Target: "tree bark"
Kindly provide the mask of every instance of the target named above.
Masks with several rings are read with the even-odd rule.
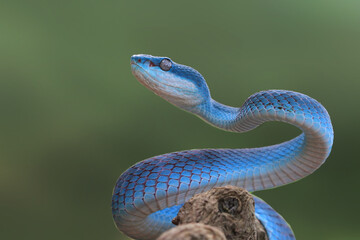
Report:
[[[226,240],[226,238],[223,232],[218,228],[200,223],[191,223],[189,224],[183,224],[169,230],[161,235],[160,236],[157,240]]]
[[[194,223],[200,223],[220,229],[228,240],[269,240],[265,229],[259,220],[255,217],[255,210],[254,201],[252,195],[244,189],[232,186],[214,188],[207,192],[201,193],[196,195],[186,202],[172,222],[178,226],[173,229],[168,231],[161,235],[161,240],[191,239],[191,240],[222,239],[221,237],[216,238],[206,237],[206,235],[191,235],[200,229],[207,229]],[[175,238],[182,231],[182,238]],[[186,228],[181,226],[186,223]]]

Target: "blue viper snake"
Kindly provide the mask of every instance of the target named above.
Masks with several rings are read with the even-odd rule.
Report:
[[[202,75],[193,68],[179,64],[166,57],[159,57],[147,55],[135,55],[131,57],[131,71],[139,82],[158,95],[179,108],[194,114],[215,127],[232,132],[245,132],[253,129],[266,121],[279,121],[289,123],[301,129],[303,133],[293,139],[276,145],[258,148],[240,149],[199,149],[169,153],[153,157],[142,161],[127,169],[119,178],[113,191],[112,204],[112,211],[114,220],[119,230],[131,237],[137,239],[156,239],[160,234],[174,226],[171,221],[184,203],[197,193],[205,192],[214,187],[229,185],[241,187],[251,192],[281,186],[298,180],[310,174],[322,165],[330,153],[333,142],[333,130],[330,118],[325,108],[317,101],[303,94],[291,91],[281,90],[269,90],[256,93],[249,97],[241,107],[232,107],[224,105],[212,99],[207,85]],[[295,239],[293,232],[285,220],[273,209],[261,199],[255,196],[255,214],[265,228],[270,240],[281,239]]]

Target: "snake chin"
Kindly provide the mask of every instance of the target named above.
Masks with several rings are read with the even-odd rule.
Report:
[[[132,73],[140,83],[153,92],[157,95],[163,98],[176,106],[186,110],[189,110],[203,103],[203,99],[202,99],[196,86],[190,82],[183,81],[182,79],[178,79],[174,77],[169,74],[162,76],[154,71],[147,70],[143,67],[135,63],[131,63]]]

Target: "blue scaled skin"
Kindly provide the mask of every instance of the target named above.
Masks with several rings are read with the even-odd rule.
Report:
[[[273,90],[263,91],[250,96],[240,108],[227,106],[217,102],[211,98],[210,92],[205,80],[200,73],[190,67],[179,64],[166,57],[156,57],[148,55],[135,55],[131,57],[131,70],[139,82],[158,95],[179,108],[194,114],[213,126],[227,131],[238,132],[245,132],[255,128],[266,121],[279,121],[288,123],[298,127],[302,130],[302,134],[292,140],[279,144],[267,147],[243,149],[211,149],[191,150],[164,154],[144,160],[131,167],[120,176],[114,189],[112,201],[112,208],[114,220],[120,231],[135,239],[156,239],[160,234],[174,226],[171,222],[183,204],[195,194],[207,191],[214,187],[229,185],[241,187],[250,191],[254,191],[272,188],[291,183],[309,175],[322,165],[330,153],[333,142],[333,130],[330,118],[325,108],[317,101],[303,94],[291,91],[281,90]],[[270,240],[277,240],[296,239],[290,227],[278,213],[262,200],[254,196],[255,204],[255,214],[264,226]]]

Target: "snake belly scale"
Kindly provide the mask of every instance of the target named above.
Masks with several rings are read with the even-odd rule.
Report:
[[[147,55],[135,55],[131,57],[132,72],[139,82],[158,95],[179,108],[194,114],[213,126],[227,131],[238,132],[245,132],[255,128],[266,121],[279,121],[289,123],[296,126],[302,130],[302,134],[291,140],[276,145],[258,148],[240,149],[209,149],[191,150],[169,153],[147,159],[140,162],[131,167],[120,176],[113,191],[112,204],[113,217],[118,229],[134,239],[155,239],[163,232],[175,226],[171,222],[183,204],[194,195],[219,186],[232,185],[244,188],[250,191],[254,191],[272,188],[293,182],[310,174],[322,165],[330,153],[333,142],[333,130],[330,118],[326,110],[319,102],[308,96],[297,92],[282,90],[269,90],[256,93],[249,97],[241,107],[237,108],[224,105],[212,99],[207,85],[202,75],[193,68],[179,64],[166,57],[158,57]],[[266,230],[270,240],[296,239],[289,225],[278,213],[262,200],[254,195],[255,203],[255,214],[264,226]]]

